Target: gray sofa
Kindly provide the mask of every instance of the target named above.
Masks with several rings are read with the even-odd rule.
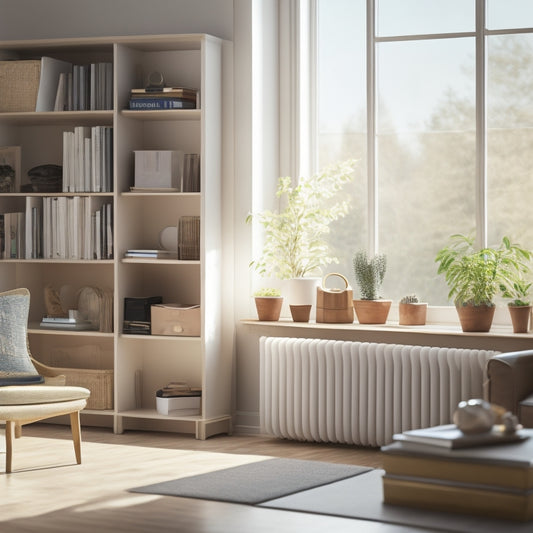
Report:
[[[494,356],[487,362],[487,386],[486,390],[488,401],[500,405],[517,416],[524,427],[533,428],[533,350],[504,353]]]

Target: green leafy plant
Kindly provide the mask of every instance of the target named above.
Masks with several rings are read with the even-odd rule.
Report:
[[[511,242],[508,237],[503,237],[499,247],[488,247],[476,251],[474,247],[474,238],[460,234],[451,235],[449,244],[440,250],[435,259],[439,264],[438,273],[444,275],[449,289],[448,298],[453,300],[456,305],[493,306],[495,296],[499,293],[512,295],[516,289],[516,284],[520,282],[524,273],[530,270],[528,265],[532,256],[531,252]]]
[[[410,295],[404,296],[400,301],[400,303],[404,304],[413,303],[419,303],[419,300],[416,294],[412,294]]]
[[[290,177],[279,178],[276,194],[279,203],[278,210],[266,210],[257,214],[248,214],[246,221],[258,220],[265,230],[263,250],[260,258],[251,262],[250,266],[263,276],[284,279],[303,277],[319,271],[323,266],[339,262],[335,257],[331,257],[325,237],[328,233],[330,223],[345,216],[349,210],[349,198],[340,194],[346,184],[352,180],[356,161],[348,160],[327,167],[321,172],[309,178],[300,178],[298,185],[293,185]]]
[[[353,266],[356,283],[360,291],[362,300],[376,300],[380,298],[379,292],[386,272],[387,262],[385,254],[378,254],[371,258],[368,257],[366,251],[362,250],[355,253],[353,260]]]
[[[530,290],[532,283],[527,281],[523,279],[520,279],[515,281],[512,285],[507,287],[503,286],[501,287],[502,291],[502,297],[512,299],[508,304],[510,306],[529,306],[530,304],[529,296]]]
[[[254,297],[279,297],[281,296],[281,292],[279,289],[275,288],[261,288],[254,293]]]

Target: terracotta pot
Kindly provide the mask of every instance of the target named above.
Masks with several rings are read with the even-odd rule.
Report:
[[[309,321],[312,305],[289,305],[292,317],[294,322],[307,322]]]
[[[399,325],[425,325],[426,321],[428,303],[403,303],[399,302]]]
[[[495,311],[495,306],[479,305],[480,306],[466,305],[457,305],[456,307],[463,332],[486,332],[490,331]]]
[[[255,297],[255,301],[258,317],[260,321],[278,321],[279,319],[283,302],[283,297]]]
[[[353,300],[353,305],[359,324],[382,324],[386,323],[392,302],[392,300]]]
[[[520,306],[508,305],[509,310],[513,327],[513,333],[527,333],[529,329],[529,324],[531,313],[531,306]]]

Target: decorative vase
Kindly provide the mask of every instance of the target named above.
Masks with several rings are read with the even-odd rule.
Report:
[[[529,329],[529,325],[531,313],[531,306],[522,306],[508,305],[509,310],[510,314],[514,333],[527,333]]]
[[[490,331],[495,311],[495,306],[483,305],[476,306],[468,304],[470,305],[456,305],[457,311],[463,332],[486,332]]]
[[[353,300],[353,305],[359,324],[385,324],[387,320],[392,302],[392,300],[385,300],[382,299],[378,300]]]
[[[283,304],[283,297],[255,297],[255,302],[259,321],[278,321],[280,316],[282,304]]]
[[[405,303],[399,302],[399,325],[426,325],[427,311],[428,303]]]

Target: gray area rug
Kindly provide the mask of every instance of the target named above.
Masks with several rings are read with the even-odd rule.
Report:
[[[261,461],[195,476],[192,476],[132,489],[135,492],[203,499],[254,505],[270,500],[327,484],[367,472],[371,468],[350,465],[311,461],[277,458]]]
[[[506,521],[483,517],[430,511],[386,504],[383,503],[382,482],[383,470],[373,470],[358,476],[339,481],[326,486],[304,491],[294,495],[269,501],[259,505],[263,507],[359,519],[422,528],[426,530],[459,533],[533,533],[533,521],[523,522]]]
[[[255,505],[259,507],[372,521],[416,528],[420,531],[463,533],[533,533],[533,521],[524,523],[472,516],[422,510],[383,504],[382,479],[384,471],[350,465],[288,459],[267,459],[262,461],[198,475],[131,489],[136,492],[220,501],[242,504]]]

